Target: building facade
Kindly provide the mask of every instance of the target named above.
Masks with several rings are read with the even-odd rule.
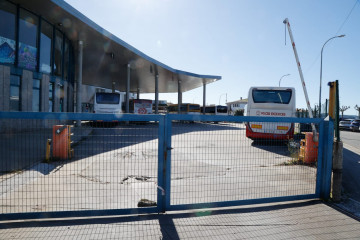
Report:
[[[60,26],[26,9],[19,5],[7,0],[0,0],[0,100],[0,111],[65,112],[74,112],[74,48],[66,35],[60,30]]]
[[[158,109],[159,93],[177,93],[179,102],[182,102],[182,93],[203,86],[203,98],[206,103],[206,85],[221,79],[221,76],[201,75],[172,68],[146,55],[98,25],[63,0],[38,0],[34,1],[22,0],[0,0],[0,111],[69,112],[81,112],[83,105],[89,105],[88,98],[87,86],[109,89],[126,92],[126,112],[129,112],[129,98],[130,94],[155,93],[155,109]]]
[[[228,111],[230,115],[234,115],[234,113],[238,110],[244,111],[245,107],[246,106],[248,101],[247,99],[243,99],[241,98],[240,100],[229,102],[226,103],[228,108]]]

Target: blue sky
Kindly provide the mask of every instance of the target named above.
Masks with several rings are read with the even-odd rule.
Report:
[[[297,108],[306,108],[305,99],[288,33],[285,46],[285,31],[283,21],[287,17],[290,22],[302,67],[312,108],[319,101],[320,69],[320,54],[323,44],[334,35],[346,34],[345,38],[336,38],[326,44],[323,54],[322,103],[329,94],[328,82],[338,80],[340,85],[340,106],[351,106],[344,114],[358,115],[353,106],[360,104],[360,0],[276,0],[270,1],[262,0],[135,0],[67,0],[68,3],[99,25],[134,47],[153,58],[173,68],[199,74],[223,76],[221,81],[207,85],[207,104],[225,104],[226,99],[232,101],[247,97],[250,86],[278,86],[281,75],[292,74],[282,79],[281,86],[295,87],[297,92]],[[183,93],[183,102],[193,102],[202,104],[202,88]],[[160,94],[160,99],[177,103],[177,94]],[[154,98],[153,94],[149,95],[142,94],[142,98]]]

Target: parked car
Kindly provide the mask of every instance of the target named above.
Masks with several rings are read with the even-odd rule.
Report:
[[[343,119],[343,120],[339,122],[339,129],[342,130],[350,130],[351,123],[353,119]]]
[[[350,130],[355,131],[360,131],[360,119],[355,119],[357,120],[353,120],[350,125]]]

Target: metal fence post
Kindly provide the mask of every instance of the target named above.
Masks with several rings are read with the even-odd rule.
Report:
[[[169,115],[164,115],[159,122],[159,128],[158,157],[158,185],[157,198],[158,200],[157,205],[160,212],[165,212],[170,204],[170,181],[171,179],[170,174],[171,166],[170,162],[171,160],[171,121],[168,116]]]
[[[165,118],[165,152],[166,150],[164,162],[165,172],[165,204],[167,210],[170,207],[171,193],[171,155],[172,145],[171,141],[172,133],[172,122],[171,115],[166,114],[164,120]]]
[[[324,171],[323,172],[324,167],[325,157],[326,155],[324,146],[326,142],[326,133],[327,133],[324,122],[325,122],[323,119],[319,125],[319,135],[318,154],[317,169],[316,186],[315,193],[318,198],[320,198],[321,191],[322,187],[322,182]]]
[[[165,115],[161,118],[159,122],[158,135],[158,173],[157,194],[157,206],[159,210],[159,212],[165,212],[165,193],[166,195],[165,188],[166,166],[165,162],[166,160],[166,143],[165,139],[166,127]]]
[[[324,135],[323,154],[324,156],[322,166],[321,183],[320,198],[327,200],[330,198],[331,184],[332,159],[333,149],[334,128],[334,124],[332,119],[331,118],[327,118],[324,122]]]

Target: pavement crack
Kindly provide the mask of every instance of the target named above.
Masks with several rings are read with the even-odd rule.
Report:
[[[96,177],[92,177],[80,174],[77,174],[78,177],[83,178],[89,181],[102,184],[108,184],[111,182],[106,181],[102,181],[98,178]]]
[[[149,182],[147,181],[153,177],[145,176],[130,175],[126,177],[122,179],[123,180],[119,183],[122,184],[129,184],[139,182]]]

